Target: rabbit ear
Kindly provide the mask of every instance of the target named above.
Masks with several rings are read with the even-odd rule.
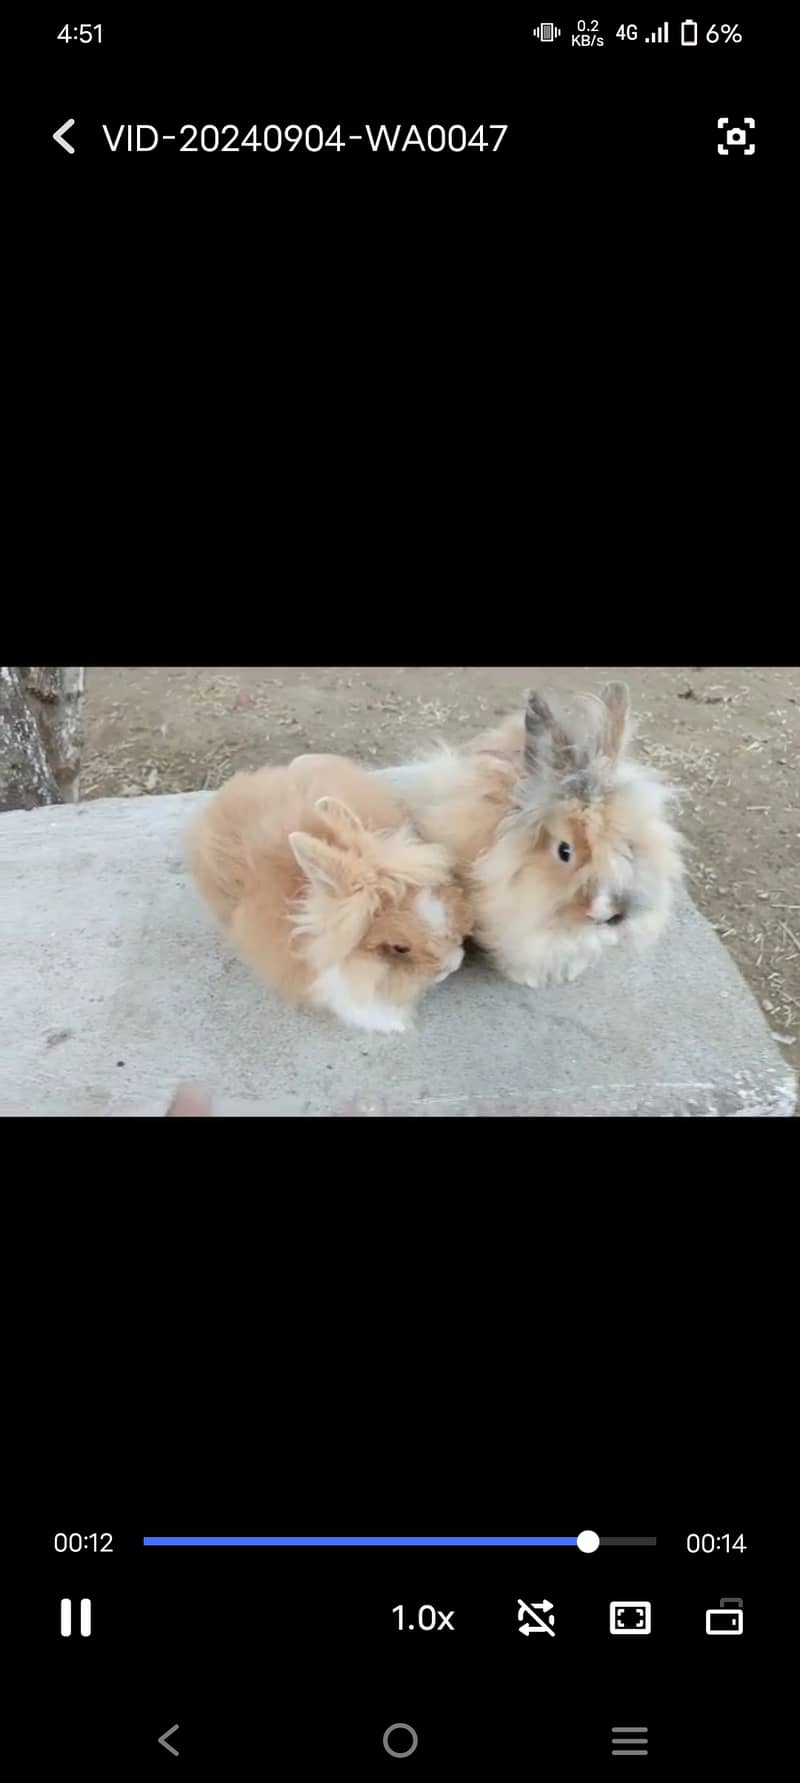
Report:
[[[350,838],[360,837],[364,831],[364,826],[356,811],[334,796],[323,796],[315,801],[315,808],[336,827]]]
[[[630,710],[630,690],[624,682],[611,682],[603,688],[600,696],[608,711],[608,720],[606,732],[606,746],[609,754],[613,757],[620,754],[625,744]]]
[[[543,695],[533,690],[527,697],[525,716],[525,766],[532,773],[540,772],[544,768],[554,768],[560,772],[574,765],[574,750],[565,731],[555,716]]]
[[[297,862],[306,877],[310,881],[340,892],[346,884],[346,858],[342,850],[304,832],[290,832],[289,842]]]

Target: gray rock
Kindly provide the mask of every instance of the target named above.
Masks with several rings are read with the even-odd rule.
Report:
[[[651,951],[637,957],[620,949],[574,984],[537,992],[510,985],[477,956],[424,1000],[413,1033],[391,1037],[351,1031],[317,1012],[287,1007],[232,956],[194,890],[183,856],[183,834],[189,814],[205,794],[178,794],[10,812],[0,816],[0,1106],[5,1113],[163,1114],[179,1080],[205,1084],[218,1112],[278,1115],[568,1115],[792,1115],[797,1081],[731,958],[688,898],[682,900],[668,934]]]

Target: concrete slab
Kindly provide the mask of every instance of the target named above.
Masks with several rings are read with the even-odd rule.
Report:
[[[687,898],[662,944],[639,958],[613,955],[577,984],[535,993],[503,982],[480,958],[470,962],[422,1003],[416,1031],[408,1036],[367,1035],[346,1030],[318,1013],[288,1008],[261,986],[229,952],[190,883],[181,843],[188,816],[205,794],[109,800],[0,815],[0,1108],[22,1114],[162,1114],[178,1080],[199,1080],[211,1089],[218,1111],[280,1115],[791,1115],[797,1101],[794,1075],[727,952]]]

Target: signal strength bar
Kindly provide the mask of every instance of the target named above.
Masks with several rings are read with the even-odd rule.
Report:
[[[667,44],[669,40],[669,23],[667,21],[649,36],[645,37],[645,42],[648,43]]]

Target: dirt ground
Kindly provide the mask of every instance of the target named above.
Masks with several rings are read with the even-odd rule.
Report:
[[[87,670],[87,737],[80,785],[82,798],[167,793],[220,785],[234,770],[287,761],[304,750],[346,752],[379,766],[398,759],[434,738],[463,739],[515,707],[527,686],[597,689],[606,679],[621,678],[630,683],[641,752],[681,788],[679,823],[692,845],[687,862],[693,896],[734,957],[796,1069],[800,1006],[800,668],[570,668],[392,667],[358,668],[106,667]]]

